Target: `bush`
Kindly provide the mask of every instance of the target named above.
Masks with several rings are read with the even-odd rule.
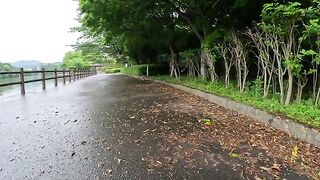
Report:
[[[119,73],[121,70],[121,68],[113,68],[111,69],[105,69],[105,71],[104,72],[108,74],[117,73]]]
[[[143,65],[137,65],[124,68],[121,69],[121,72],[125,74],[137,76],[141,76],[142,75],[146,76],[147,74],[147,65],[145,64]],[[158,65],[152,64],[154,65],[149,65],[149,75],[160,75],[167,74],[168,70],[169,72],[169,67],[165,65]]]

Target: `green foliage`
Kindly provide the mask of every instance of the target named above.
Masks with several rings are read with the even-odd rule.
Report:
[[[260,98],[263,94],[263,82],[261,78],[262,77],[258,77],[255,81],[252,82],[252,86],[250,88],[250,92],[255,96],[253,97],[257,97]]]
[[[269,3],[265,4],[261,14],[262,22],[258,25],[266,32],[268,32],[277,34],[284,35],[290,31],[291,26],[295,24],[296,22],[302,18],[305,13],[305,10],[301,8],[301,4],[297,2],[290,2],[285,4],[273,3]]]
[[[143,65],[137,65],[124,68],[121,69],[121,72],[125,74],[137,76],[141,76],[142,75],[146,76],[147,74],[147,65],[145,64]],[[169,71],[169,67],[168,66],[160,65],[149,65],[149,75],[161,75],[165,74]]]
[[[107,74],[120,73],[121,72],[121,68],[108,68],[107,70],[106,68],[104,72]]]
[[[211,126],[212,125],[212,121],[209,119],[200,119],[199,122],[200,122],[207,126]]]
[[[157,56],[161,54],[170,54],[169,46],[173,47],[174,51],[182,51],[196,48],[200,49],[202,45],[206,48],[211,46],[211,40],[220,34],[220,28],[217,26],[235,26],[239,25],[244,27],[251,24],[251,19],[257,19],[257,16],[252,16],[252,12],[248,13],[245,9],[249,8],[253,10],[256,15],[261,8],[261,2],[256,3],[254,0],[233,0],[229,1],[211,0],[181,0],[159,1],[123,0],[107,0],[101,1],[83,0],[79,0],[80,20],[83,26],[81,29],[92,36],[102,36],[104,40],[104,44],[109,49],[111,54],[117,56],[119,60],[126,61],[125,56],[135,60],[138,64],[149,63],[154,63]]]
[[[81,51],[71,51],[66,53],[64,58],[63,61],[63,65],[61,65],[65,68],[74,69],[85,69],[90,67],[90,65],[89,63],[84,56],[83,56]]]
[[[229,157],[235,158],[239,158],[240,156],[240,154],[234,153],[233,152],[229,154],[231,156]]]
[[[207,36],[202,45],[202,48],[206,49],[210,49],[214,48],[214,47],[223,36],[223,29],[218,29],[214,31],[209,35]]]
[[[132,66],[121,69],[121,72],[125,74],[137,76],[144,75],[146,75],[146,69],[147,65],[134,65],[136,66]]]
[[[14,68],[8,63],[1,63],[0,61],[0,71],[12,71]]]
[[[239,93],[235,85],[233,85],[227,89],[226,89],[224,84],[220,82],[215,83],[211,83],[205,82],[200,79],[194,79],[186,77],[181,77],[180,81],[171,77],[167,76],[156,76],[155,79],[161,80],[177,84],[185,85],[186,86],[204,91],[210,93],[229,98],[239,102],[245,103],[253,106],[262,110],[270,112],[279,115],[285,116],[298,122],[311,127],[320,128],[320,109],[313,106],[312,100],[304,101],[300,103],[294,103],[288,106],[280,104],[276,97],[272,97],[268,99],[257,98],[256,96],[252,96],[252,92],[245,91],[244,93]]]
[[[180,53],[180,56],[185,59],[191,59],[197,56],[199,56],[200,50],[198,49],[189,49],[191,50],[187,50]]]
[[[294,93],[297,92],[296,99],[302,96],[302,91],[309,93],[306,97],[311,97],[309,92],[313,83],[313,97],[317,96],[315,91],[320,88],[317,78],[320,61],[320,1],[318,0],[300,2],[296,1],[269,1],[239,0],[222,1],[216,0],[181,0],[159,1],[124,0],[105,0],[101,1],[85,0],[79,0],[80,21],[82,25],[79,29],[85,36],[85,42],[77,44],[76,51],[83,53],[70,62],[66,59],[65,66],[71,67],[82,66],[88,62],[102,62],[106,64],[106,72],[118,71],[118,66],[109,62],[109,57],[121,64],[139,65],[121,69],[123,73],[134,75],[146,75],[146,65],[138,64],[146,64],[169,63],[173,57],[183,74],[187,68],[195,72],[193,76],[202,75],[209,71],[213,79],[221,79],[225,74],[226,84],[234,79],[241,83],[234,75],[239,74],[237,62],[241,54],[248,54],[248,58],[244,60],[248,68],[248,79],[241,79],[245,81],[263,73],[261,79],[248,83],[248,87],[243,94],[237,94],[232,87],[227,90],[220,84],[204,84],[196,80],[189,83],[196,87],[214,91],[235,99],[275,113],[284,114],[292,118],[301,117],[304,123],[308,117],[312,123],[318,120],[317,111],[310,110],[311,104],[308,100],[300,104],[293,104],[287,109],[278,103],[279,99],[283,103],[288,104],[293,101]],[[245,38],[241,38],[245,28],[251,28],[254,23],[257,27],[257,37],[254,43]],[[236,36],[244,47],[239,51],[235,51],[236,47],[232,45],[229,32],[237,32]],[[161,74],[169,72],[167,68],[150,66],[150,74]],[[268,96],[269,82],[274,88],[274,95],[270,99],[262,100],[261,96]],[[223,58],[217,55],[216,50],[223,42]],[[263,56],[258,56],[259,64],[257,58],[253,58],[252,54],[261,54],[262,51]],[[311,113],[311,117],[303,116],[305,112]],[[262,47],[252,47],[252,44]],[[275,81],[273,86],[271,80]]]

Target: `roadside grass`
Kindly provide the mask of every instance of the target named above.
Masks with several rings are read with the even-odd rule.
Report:
[[[313,128],[320,129],[320,109],[314,106],[311,100],[306,100],[299,103],[293,103],[287,106],[280,104],[276,95],[272,95],[267,99],[263,99],[257,90],[256,86],[250,89],[248,88],[246,92],[241,93],[237,90],[234,84],[230,85],[230,87],[226,88],[223,82],[218,82],[213,83],[209,82],[205,82],[200,79],[195,79],[187,77],[181,77],[180,80],[174,78],[169,76],[153,76],[152,78],[154,79],[181,85],[200,90],[213,94],[224,97],[229,98],[238,102],[248,104],[262,110],[269,112],[273,114],[287,117],[300,123]]]

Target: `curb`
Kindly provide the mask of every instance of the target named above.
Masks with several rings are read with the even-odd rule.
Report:
[[[192,94],[203,98],[209,101],[218,105],[222,106],[227,109],[233,110],[250,117],[260,122],[264,123],[277,129],[285,132],[291,136],[301,140],[309,143],[317,147],[320,147],[320,132],[314,129],[305,126],[294,121],[277,116],[271,114],[248,105],[241,103],[225,98],[201,91],[184,86],[165,82],[148,78],[144,79],[167,85],[177,89],[185,91]],[[140,77],[132,76],[138,78]]]

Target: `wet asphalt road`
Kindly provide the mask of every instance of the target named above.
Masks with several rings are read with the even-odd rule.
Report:
[[[209,156],[220,160],[213,164],[208,163],[205,156],[193,154],[187,159],[179,159],[181,149],[187,149],[193,144],[176,142],[174,134],[187,135],[202,129],[197,123],[188,123],[195,120],[194,115],[188,111],[188,107],[175,107],[179,111],[164,107],[172,107],[178,99],[164,94],[157,90],[155,83],[140,80],[121,75],[98,75],[40,93],[28,94],[24,97],[18,96],[0,99],[0,179],[239,179],[243,177],[254,178],[243,174],[242,170],[244,165],[229,157],[228,153],[215,144],[207,144],[215,154]],[[185,150],[184,154],[189,152]]]

